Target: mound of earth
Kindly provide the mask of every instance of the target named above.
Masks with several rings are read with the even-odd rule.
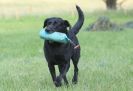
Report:
[[[123,29],[118,25],[112,22],[111,22],[109,18],[105,16],[102,16],[100,17],[96,20],[97,21],[90,25],[89,26],[87,30],[90,31],[104,31],[117,30],[118,31]]]
[[[133,29],[133,21],[130,21],[128,22],[123,25],[125,28],[129,28]]]

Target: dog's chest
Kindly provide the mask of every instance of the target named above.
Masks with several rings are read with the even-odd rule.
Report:
[[[63,55],[54,55],[54,59],[59,62],[65,61],[65,56]]]
[[[48,44],[45,45],[45,51],[49,53],[50,54],[55,55],[59,55],[57,56],[61,55],[64,55],[71,51],[70,49],[70,45],[69,44],[65,44],[61,45],[59,43],[59,45],[55,43],[51,44],[50,45]]]
[[[69,44],[68,45],[66,44],[67,45],[57,46],[53,46],[45,44],[45,48],[44,46],[45,51],[46,52],[44,52],[48,62],[50,61],[55,64],[58,64],[66,62],[70,59],[72,54],[72,50]]]

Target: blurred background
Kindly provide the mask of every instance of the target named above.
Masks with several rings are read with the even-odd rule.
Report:
[[[57,14],[63,11],[63,12],[65,11],[66,12],[73,13],[76,4],[80,5],[83,9],[84,11],[89,12],[94,12],[98,10],[105,10],[107,9],[106,2],[107,1],[111,1],[109,0],[68,0],[70,1],[66,0],[0,0],[0,17],[9,17],[14,16],[16,17],[28,15],[39,15],[50,14],[54,12],[54,14]],[[133,9],[133,0],[111,0],[116,2],[116,6],[118,10],[129,10]]]

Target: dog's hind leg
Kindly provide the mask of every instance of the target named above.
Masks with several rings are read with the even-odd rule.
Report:
[[[75,62],[74,65],[74,75],[72,80],[73,84],[77,84],[78,80],[78,68],[77,64],[79,64]]]
[[[78,80],[78,67],[79,57],[80,57],[78,52],[76,56],[76,53],[73,57],[72,55],[72,60],[74,67],[74,75],[72,81],[73,84],[77,84]]]

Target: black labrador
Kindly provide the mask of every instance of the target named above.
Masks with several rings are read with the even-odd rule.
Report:
[[[56,31],[57,32],[65,33],[71,41],[72,42],[66,43],[68,44],[58,43],[53,41],[45,40],[44,45],[44,52],[46,59],[48,63],[48,65],[52,78],[53,81],[56,87],[58,87],[62,85],[61,82],[63,78],[66,85],[67,83],[68,85],[68,81],[66,77],[66,73],[68,72],[70,65],[71,58],[74,66],[74,75],[72,81],[72,82],[76,84],[78,80],[78,67],[77,67],[80,56],[80,48],[78,40],[76,36],[77,32],[78,33],[84,22],[84,15],[82,11],[79,6],[76,6],[76,8],[78,12],[78,16],[79,16],[77,21],[75,25],[71,28],[71,27],[68,21],[61,18],[54,17],[46,19],[44,22],[44,26],[43,27],[47,32],[51,33]],[[59,76],[56,77],[55,66],[56,65],[58,65],[59,71],[60,72]]]

